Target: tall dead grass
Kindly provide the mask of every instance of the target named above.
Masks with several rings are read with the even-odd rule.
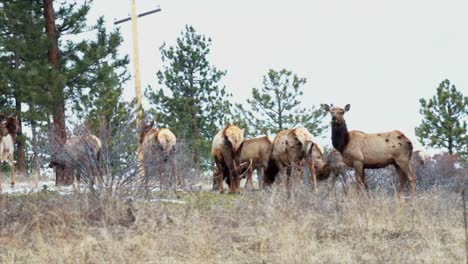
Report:
[[[434,190],[419,192],[413,200],[400,200],[391,195],[371,193],[370,197],[352,192],[346,197],[340,191],[328,193],[322,185],[319,194],[301,190],[288,200],[284,193],[274,191],[245,193],[241,195],[222,195],[205,192],[182,194],[180,198],[185,204],[142,201],[134,202],[134,212],[129,214],[128,204],[118,203],[112,208],[100,211],[101,215],[93,214],[92,201],[81,196],[81,201],[75,196],[58,196],[48,193],[25,197],[0,196],[0,263],[7,263],[461,263],[465,262],[465,244],[462,201],[459,193],[446,190]]]

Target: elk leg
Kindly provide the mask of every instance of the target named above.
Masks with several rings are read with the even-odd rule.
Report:
[[[81,176],[80,172],[77,172],[76,179],[76,181],[74,181],[73,185],[75,189],[76,192],[79,193],[80,193],[80,182]]]
[[[259,167],[257,170],[258,180],[259,186],[259,190],[262,190],[264,187],[264,169],[263,167]]]
[[[348,189],[347,179],[346,174],[345,176],[342,172],[340,176],[339,175],[340,179],[341,183],[342,183],[344,194],[347,195],[347,187]]]
[[[290,197],[291,193],[291,191],[294,179],[293,180],[294,175],[293,171],[294,169],[294,165],[292,165],[288,167],[286,171],[287,183],[287,189],[288,197]]]
[[[224,192],[222,184],[223,178],[223,170],[220,163],[219,162],[215,160],[215,164],[216,166],[213,177],[213,183],[212,190],[214,191],[218,190],[217,189]]]
[[[311,185],[312,184],[313,184],[314,192],[317,192],[317,181],[315,168],[313,160],[311,156],[309,155],[307,155],[306,159],[306,163],[310,172]]]
[[[363,186],[363,174],[364,168],[363,170],[363,165],[361,162],[357,161],[356,160],[353,164],[353,166],[355,170],[355,175],[357,184],[357,188],[358,192],[362,190]]]
[[[224,152],[226,153],[223,153],[224,162],[227,170],[227,175],[229,182],[229,193],[236,193],[240,192],[240,188],[239,183],[240,185],[240,179],[238,169],[236,165],[236,160],[232,155],[232,154],[228,152]]]
[[[229,176],[229,193],[236,193],[238,192],[238,188],[239,180],[240,182],[239,176],[236,171],[236,168],[235,168],[232,163],[231,165],[228,165],[228,169],[229,173],[228,178]]]
[[[398,197],[401,197],[402,192],[407,182],[407,180],[406,176],[401,168],[398,164],[395,164],[394,166],[399,176],[400,182],[400,186],[398,192]]]
[[[405,162],[401,167],[401,168],[405,175],[405,177],[410,184],[410,187],[411,197],[414,197],[415,193],[415,177],[411,168],[409,162]]]
[[[101,164],[100,160],[98,160],[97,169],[98,180],[99,182],[100,188],[103,188],[104,186],[104,180],[103,175],[100,164]]]
[[[411,197],[415,196],[414,195],[415,184],[414,181],[414,176],[408,162],[402,162],[398,164],[395,164],[395,168],[396,168],[400,178],[400,187],[398,193],[400,197],[406,184],[408,182],[410,183],[410,187]]]
[[[336,181],[335,178],[336,176],[334,172],[332,172],[334,171],[330,172],[330,175],[328,179],[327,180],[327,187],[328,191],[331,191],[333,187],[334,189],[335,181]]]
[[[296,169],[297,176],[294,178],[296,178],[296,182],[297,186],[299,186],[303,183],[304,167],[303,169],[302,164],[298,163],[300,164],[297,164]]]
[[[281,181],[282,189],[285,190],[286,190],[287,184],[286,173],[286,169],[287,171],[286,167],[279,163],[277,165],[279,169],[279,172]]]
[[[244,187],[244,189],[248,190],[252,190],[254,188],[252,180],[253,170],[252,168],[249,168],[246,175],[246,181]]]
[[[363,168],[362,173],[362,180],[364,184],[364,186],[366,190],[367,192],[369,188],[368,187],[368,183],[365,177],[365,171]]]

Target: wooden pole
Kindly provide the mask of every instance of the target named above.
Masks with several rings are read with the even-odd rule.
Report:
[[[133,60],[134,68],[135,90],[137,117],[136,122],[137,120],[137,129],[140,130],[143,117],[142,99],[141,90],[140,70],[139,65],[139,58],[138,39],[137,22],[136,5],[135,0],[131,0],[131,14],[132,26],[133,48],[133,54],[134,62]],[[137,156],[138,158],[138,167],[139,176],[143,179],[145,175],[143,168],[143,155],[142,148],[141,144],[138,144]]]
[[[131,5],[132,3],[131,10],[132,24],[133,46],[134,68],[135,90],[136,103],[137,111],[137,124],[138,128],[141,128],[141,124],[143,116],[142,102],[141,87],[140,73],[139,62],[138,37],[137,26],[137,20],[136,7],[135,0],[131,0]]]

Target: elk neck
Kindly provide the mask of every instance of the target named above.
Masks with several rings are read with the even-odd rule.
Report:
[[[338,123],[332,124],[332,143],[333,147],[339,151],[341,154],[344,151],[349,141],[349,135],[346,123],[344,121]]]

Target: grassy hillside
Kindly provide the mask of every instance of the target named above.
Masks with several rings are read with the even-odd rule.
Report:
[[[129,208],[129,203],[104,203],[77,196],[60,196],[53,193],[43,193],[31,196],[0,196],[0,263],[7,263],[465,263],[465,235],[461,195],[455,191],[439,190],[420,191],[414,200],[400,200],[391,195],[373,193],[369,196],[352,192],[346,197],[339,191],[329,193],[323,185],[318,194],[302,191],[288,200],[282,192],[255,192],[238,195],[223,195],[206,192],[180,194],[177,198],[184,203],[172,203],[165,200],[147,201],[134,201]]]

